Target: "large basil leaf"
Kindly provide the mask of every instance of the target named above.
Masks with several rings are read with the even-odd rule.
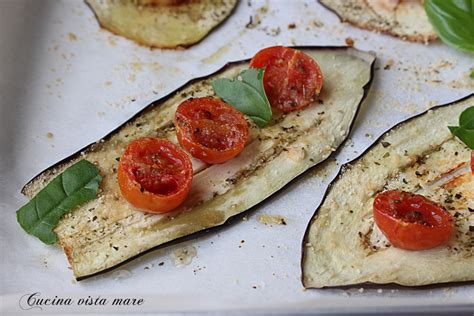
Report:
[[[217,95],[229,104],[233,106],[254,120],[259,127],[264,127],[272,117],[272,111],[268,100],[266,96],[263,84],[264,69],[257,69],[251,68],[242,72],[233,80],[222,78],[214,80],[212,83],[213,88]]]
[[[462,112],[459,119],[459,126],[450,126],[448,127],[453,135],[457,136],[460,140],[464,142],[470,149],[474,150],[474,106],[471,106]]]
[[[440,37],[445,43],[457,49],[472,52],[474,52],[474,0],[424,0],[424,7],[429,20]]]
[[[17,220],[21,227],[28,233],[37,237],[46,244],[54,244],[57,240],[57,236],[53,231],[62,216],[71,209],[87,201],[94,199],[97,195],[99,185],[102,179],[96,166],[86,160],[82,160],[69,167],[55,178],[25,205],[17,211]]]

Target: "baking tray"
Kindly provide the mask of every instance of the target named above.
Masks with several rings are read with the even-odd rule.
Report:
[[[151,50],[100,29],[91,11],[82,1],[2,0],[0,4],[0,170],[1,249],[1,311],[10,314],[20,312],[19,302],[25,294],[40,292],[43,297],[62,295],[77,297],[90,295],[144,297],[147,304],[114,310],[98,306],[76,308],[49,307],[36,312],[199,312],[309,313],[428,312],[473,312],[474,287],[471,283],[414,288],[390,286],[363,286],[318,290],[303,290],[300,280],[300,246],[304,231],[326,188],[342,164],[356,157],[389,127],[436,104],[442,104],[462,97],[474,91],[474,80],[468,78],[473,62],[472,56],[454,50],[438,42],[428,45],[410,43],[387,36],[368,32],[340,23],[336,16],[314,1],[241,1],[232,16],[200,43],[186,50]],[[38,172],[106,134],[152,101],[171,92],[192,78],[213,72],[229,61],[251,57],[260,48],[272,45],[344,45],[349,37],[358,49],[374,51],[378,57],[373,86],[360,112],[350,138],[328,162],[301,177],[246,216],[237,219],[231,224],[196,238],[153,252],[110,273],[76,283],[60,248],[46,246],[24,233],[16,222],[15,211],[27,201],[19,192],[22,186]],[[184,247],[196,249],[196,255],[188,265],[176,266],[173,253]],[[284,216],[287,225],[266,225],[258,219],[264,214]]]

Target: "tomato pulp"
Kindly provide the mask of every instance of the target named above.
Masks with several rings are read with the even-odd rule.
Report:
[[[249,136],[248,125],[246,120],[242,113],[237,110],[220,99],[209,97],[189,99],[181,103],[177,108],[174,119],[177,130],[177,137],[180,144],[194,157],[211,164],[222,163],[238,155],[244,148]]]
[[[125,199],[133,205],[137,207],[153,213],[164,213],[172,210],[181,204],[188,194],[191,186],[193,173],[191,160],[185,152],[177,146],[166,140],[147,137],[134,140],[130,143],[126,149],[120,160],[118,170],[118,179],[121,192]]]
[[[319,66],[315,60],[306,54],[298,50],[282,46],[275,46],[260,50],[252,59],[250,63],[250,67],[255,68],[265,68],[264,79],[264,88],[267,96],[272,107],[276,108],[283,112],[288,112],[301,109],[309,105],[314,102],[322,89],[323,77]]]
[[[433,248],[442,244],[448,240],[452,232],[454,222],[452,216],[440,205],[421,195],[414,194],[398,190],[390,190],[378,194],[375,199],[373,205],[375,222],[393,246],[404,249],[411,250],[421,250]]]

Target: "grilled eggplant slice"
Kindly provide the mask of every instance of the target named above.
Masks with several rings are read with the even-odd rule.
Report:
[[[116,34],[123,36],[143,45],[161,48],[172,48],[189,46],[198,42],[202,39],[214,28],[225,20],[232,12],[238,0],[86,0],[94,12],[101,26],[106,29]]]
[[[193,160],[194,178],[189,196],[177,210],[163,215],[146,214],[136,209],[121,196],[116,175],[117,161],[130,141],[141,136],[161,137],[176,141],[173,117],[177,106],[186,98],[214,95],[210,82],[219,77],[232,78],[248,67],[248,61],[230,63],[215,74],[192,81],[170,95],[151,104],[128,122],[102,139],[41,173],[26,185],[22,192],[31,198],[57,174],[79,159],[85,158],[98,166],[103,177],[99,197],[74,210],[63,217],[55,230],[76,277],[82,279],[114,267],[151,249],[190,234],[223,224],[230,218],[255,206],[283,187],[301,173],[326,159],[347,138],[357,112],[369,89],[373,72],[374,55],[348,47],[310,48],[299,47],[305,52],[317,60],[325,76],[324,88],[319,101],[303,110],[275,116],[266,128],[251,127],[250,140],[240,155],[222,164],[209,166]]]
[[[408,286],[416,286],[439,283],[474,280],[474,260],[472,228],[474,224],[474,177],[469,170],[470,150],[461,142],[452,136],[447,126],[456,123],[461,112],[474,104],[474,94],[445,106],[440,106],[398,125],[382,136],[365,154],[342,168],[341,173],[331,185],[322,203],[308,226],[303,242],[302,275],[304,286],[310,288],[350,285],[369,282],[378,284],[393,283]],[[447,245],[424,251],[409,251],[392,247],[374,223],[372,206],[375,195],[386,189],[398,189],[424,195],[445,207],[455,217],[455,231]]]
[[[411,41],[418,42],[426,42],[434,40],[437,36],[428,20],[424,10],[422,0],[319,0],[320,3],[338,15],[342,22],[348,22],[357,27],[373,31],[385,33]]]

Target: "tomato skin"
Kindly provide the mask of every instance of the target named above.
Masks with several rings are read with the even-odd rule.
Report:
[[[373,205],[375,222],[393,246],[408,250],[423,250],[436,247],[444,243],[450,238],[453,228],[454,221],[451,215],[440,205],[421,195],[414,194],[398,190],[390,190],[378,194],[375,199]]]
[[[188,194],[191,187],[193,173],[191,160],[185,152],[177,146],[166,140],[148,137],[144,137],[135,140],[130,143],[126,149],[119,162],[118,171],[118,180],[121,193],[128,202],[137,207],[151,213],[163,213],[168,212],[176,208],[184,201]]]
[[[243,114],[220,99],[209,97],[203,97],[201,98],[194,98],[186,100],[179,105],[176,111],[174,120],[177,131],[177,138],[179,142],[192,156],[210,164],[215,164],[222,163],[238,155],[244,148],[249,136],[249,131],[248,124]]]
[[[261,50],[255,54],[250,63],[250,67],[255,68],[265,68],[264,81],[264,88],[267,96],[272,107],[276,108],[283,112],[288,112],[298,110],[308,106],[315,101],[315,96],[319,95],[322,88],[323,78],[320,68],[316,61],[304,53],[298,50],[282,46],[273,46]]]

